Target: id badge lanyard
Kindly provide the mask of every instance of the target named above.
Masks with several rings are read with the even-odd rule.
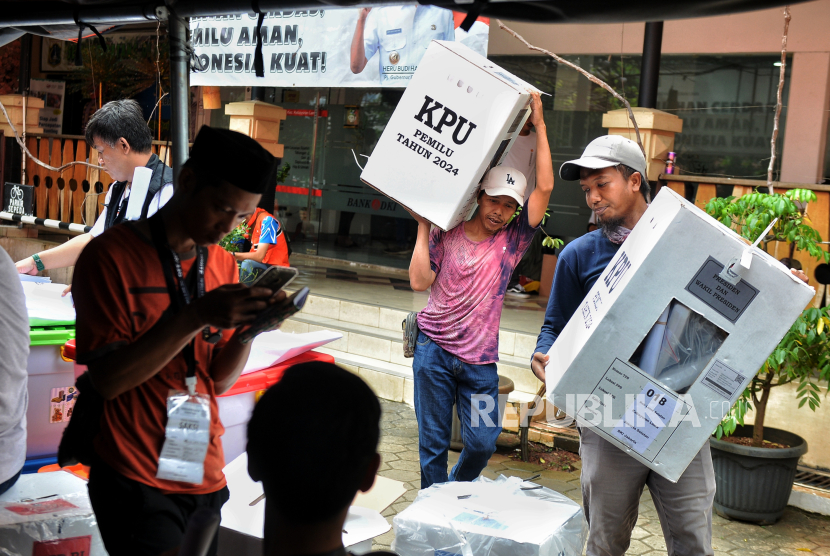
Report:
[[[171,390],[167,398],[167,422],[165,430],[165,439],[160,455],[156,477],[160,479],[199,484],[203,483],[204,463],[210,442],[210,399],[208,395],[196,392],[197,379],[196,372],[195,338],[181,351],[187,366],[185,384],[187,391]],[[179,256],[169,246],[161,217],[148,219],[153,240],[160,258],[172,306],[180,310],[191,302],[192,297],[188,289]],[[202,297],[206,291],[204,278],[207,256],[207,248],[196,246],[197,256],[195,269],[197,274],[196,297]],[[202,330],[203,340],[215,344],[221,336],[220,332],[212,333],[208,326]],[[178,283],[178,289],[174,283],[174,272]]]

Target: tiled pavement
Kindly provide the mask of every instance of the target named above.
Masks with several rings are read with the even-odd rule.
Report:
[[[725,554],[736,556],[802,555],[811,553],[826,556],[830,556],[830,518],[789,507],[780,521],[774,525],[765,527],[727,520],[715,515],[713,519],[714,551],[716,555]],[[407,492],[383,513],[391,525],[394,516],[408,506],[417,496],[420,483],[418,456],[418,432],[413,408],[403,403],[380,400],[383,408],[381,443],[379,449],[383,459],[380,475],[404,482]],[[540,471],[543,476],[534,482],[562,493],[581,504],[581,493],[578,474],[550,470],[542,471],[538,465],[514,461],[502,455],[495,454],[483,474],[491,479],[501,474],[526,478]],[[641,555],[653,555],[666,554],[666,548],[654,505],[647,490],[641,500],[639,517],[628,554]],[[391,530],[375,539],[374,549],[389,549],[395,533]],[[458,454],[450,451],[450,466],[456,462]]]

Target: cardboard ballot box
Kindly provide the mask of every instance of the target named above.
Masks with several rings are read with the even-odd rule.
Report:
[[[391,550],[401,556],[448,556],[452,555],[525,556],[580,556],[587,536],[587,526],[580,505],[561,494],[515,477],[506,477],[502,475],[495,482],[481,476],[472,482],[453,482],[438,484],[420,492],[412,504],[393,518],[395,538]]]
[[[509,149],[529,114],[530,90],[537,90],[460,43],[432,40],[361,175],[361,180],[442,229],[449,230],[464,220],[475,202],[480,180],[489,168],[498,164]]]
[[[107,556],[88,494],[86,481],[66,471],[56,471],[47,473],[25,474],[7,491],[0,496],[0,554],[14,556],[54,556],[76,554],[87,556]]]
[[[787,268],[762,250],[749,246],[741,237],[666,187],[662,189],[596,282],[549,351],[550,360],[546,370],[548,400],[639,461],[670,480],[676,482],[815,293],[812,288],[793,276]]]

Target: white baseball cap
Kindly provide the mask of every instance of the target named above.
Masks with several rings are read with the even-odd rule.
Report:
[[[500,166],[495,166],[488,171],[483,180],[482,187],[486,194],[492,196],[497,196],[506,195],[516,200],[519,206],[523,206],[525,193],[527,185],[526,178],[520,171],[510,167]]]
[[[606,135],[593,140],[585,149],[582,155],[579,159],[566,162],[560,167],[559,173],[561,178],[568,181],[578,181],[580,177],[580,168],[595,169],[605,168],[622,164],[635,170],[645,177],[646,173],[646,162],[642,151],[637,143],[624,137],[616,135]]]

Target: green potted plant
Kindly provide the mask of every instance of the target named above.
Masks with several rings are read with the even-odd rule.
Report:
[[[718,427],[710,441],[716,477],[715,510],[724,517],[771,524],[780,518],[787,504],[799,458],[807,451],[806,440],[793,433],[765,426],[768,405],[773,388],[795,383],[800,408],[806,406],[814,411],[819,406],[822,387],[826,392],[830,378],[830,349],[828,345],[830,318],[827,308],[809,308],[804,311],[753,378],[750,384]],[[811,190],[793,189],[781,194],[770,194],[755,192],[739,197],[714,198],[706,206],[706,211],[749,241],[757,239],[774,219],[779,219],[760,244],[765,250],[772,240],[789,243],[791,260],[795,251],[802,251],[823,262],[830,262],[830,254],[821,247],[821,236],[809,224],[805,212],[807,204],[817,199]],[[745,425],[745,418],[750,412],[754,412],[754,425]]]
[[[243,221],[219,242],[219,246],[221,247],[230,253],[238,252],[242,250],[245,240],[250,237],[250,228],[247,224],[247,221]]]

